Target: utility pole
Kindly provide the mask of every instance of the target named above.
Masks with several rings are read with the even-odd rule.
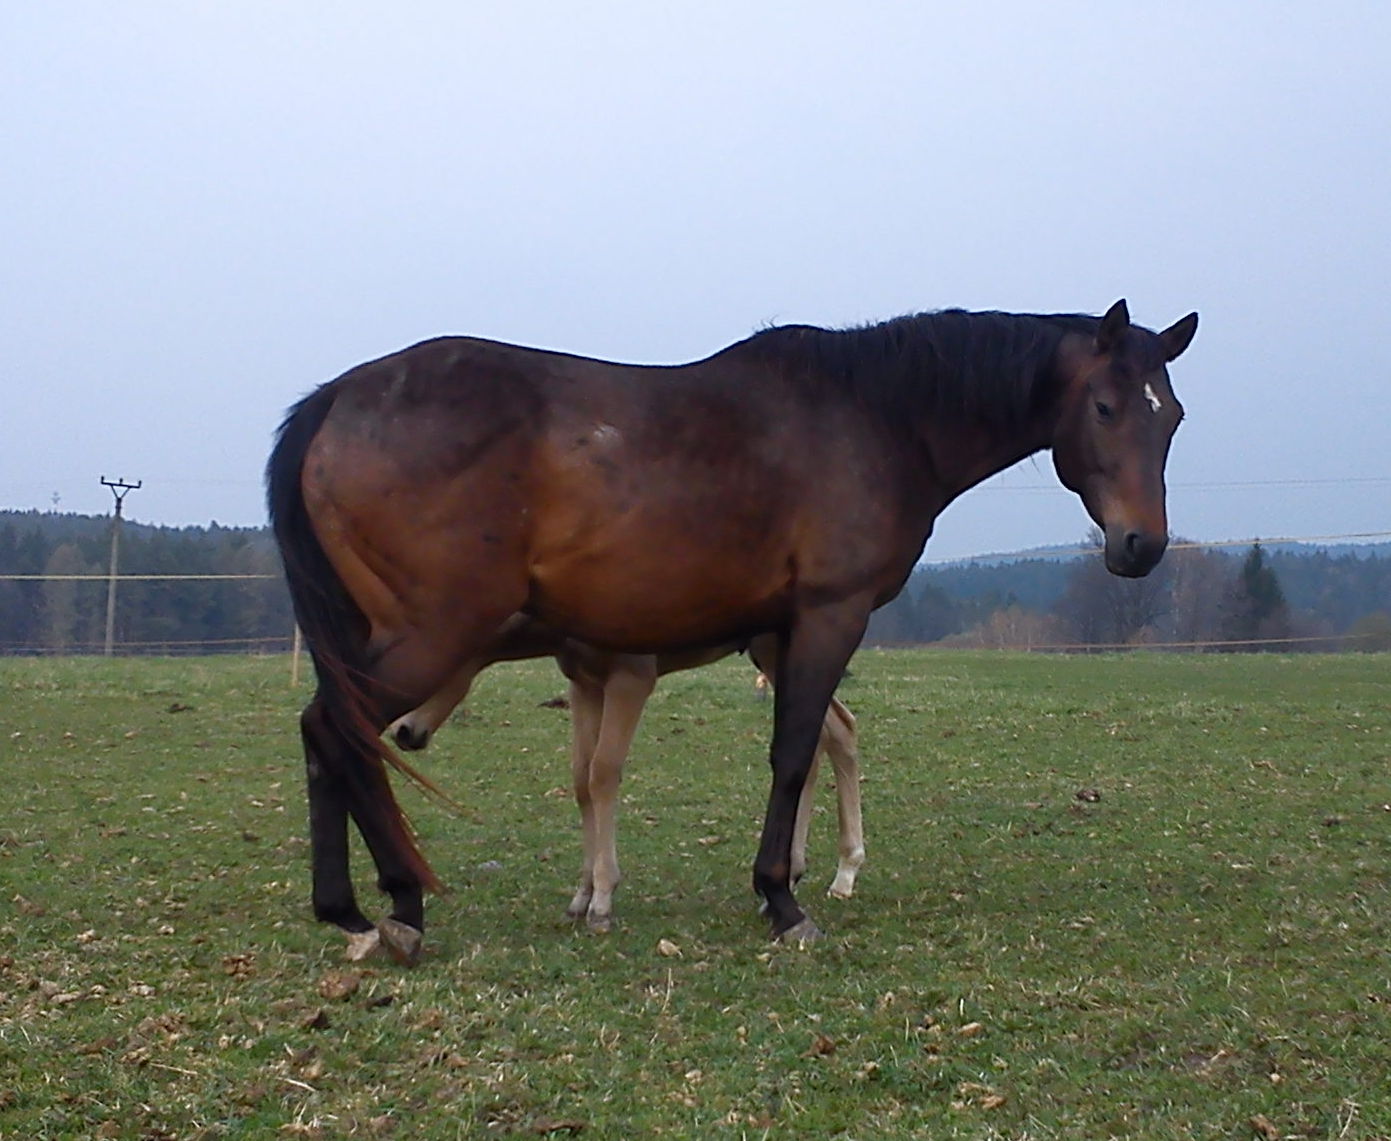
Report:
[[[138,480],[133,484],[126,483],[122,476],[112,482],[102,475],[100,482],[111,489],[114,497],[114,508],[107,599],[104,654],[110,657],[113,653],[114,629],[119,543],[122,524],[124,498],[130,491],[140,488],[143,481]]]

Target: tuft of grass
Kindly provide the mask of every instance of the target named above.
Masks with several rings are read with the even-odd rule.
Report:
[[[736,660],[666,679],[650,703],[623,789],[620,848],[626,875],[613,934],[596,938],[560,918],[579,866],[578,826],[568,787],[566,714],[539,706],[563,685],[545,662],[497,668],[482,677],[467,714],[444,728],[423,764],[465,808],[455,816],[406,788],[400,792],[450,893],[429,901],[426,957],[417,970],[343,964],[338,936],[310,919],[297,693],[282,659],[0,661],[0,1138],[643,1136],[889,1138],[1383,1138],[1391,1136],[1391,876],[1391,656],[1161,656],[1071,657],[896,651],[859,654],[841,694],[859,716],[869,861],[850,902],[821,897],[834,866],[834,806],[821,794],[802,900],[830,935],[809,950],[769,946],[752,902],[748,875],[766,797],[769,705],[754,699],[749,668]],[[361,893],[373,899],[371,864],[357,851]]]

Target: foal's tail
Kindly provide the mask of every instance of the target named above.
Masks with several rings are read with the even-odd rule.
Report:
[[[401,855],[426,889],[439,891],[441,885],[426,860],[391,788],[385,767],[389,765],[443,798],[433,784],[401,759],[382,740],[369,712],[372,704],[366,692],[368,621],[331,564],[313,529],[303,497],[301,475],[306,453],[332,406],[337,388],[330,382],[292,406],[279,430],[266,470],[268,508],[272,526],[281,553],[296,620],[310,650],[318,680],[318,699],[349,747],[341,751],[329,750],[318,758],[335,776],[354,819],[371,821],[395,841]]]

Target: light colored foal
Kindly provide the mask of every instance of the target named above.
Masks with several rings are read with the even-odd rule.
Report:
[[[734,645],[687,653],[646,655],[612,653],[562,638],[538,622],[518,614],[504,626],[485,656],[466,663],[432,699],[389,725],[388,732],[402,749],[424,749],[432,735],[467,694],[478,672],[495,662],[553,655],[570,683],[572,730],[571,763],[573,786],[582,821],[583,859],[580,884],[566,912],[574,919],[584,918],[591,930],[608,931],[612,924],[613,895],[621,878],[616,847],[616,818],[619,783],[646,702],[661,675],[708,664],[738,650]],[[799,802],[792,852],[792,881],[804,874],[814,787],[822,755],[828,757],[835,773],[838,808],[838,866],[828,894],[849,899],[865,857],[854,715],[835,697],[827,709],[816,754]],[[768,677],[776,677],[776,641],[762,636],[748,646],[751,659]]]

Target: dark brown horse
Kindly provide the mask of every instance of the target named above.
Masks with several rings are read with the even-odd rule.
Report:
[[[1102,317],[943,312],[842,331],[796,326],[767,329],[700,362],[669,368],[627,366],[468,338],[438,338],[354,369],[302,399],[282,425],[268,468],[270,510],[300,624],[313,654],[320,686],[300,719],[307,760],[315,915],[357,935],[371,930],[349,880],[347,819],[357,822],[393,907],[381,933],[398,958],[414,959],[423,929],[423,890],[438,886],[392,795],[386,765],[402,763],[379,737],[386,724],[429,699],[519,611],[599,648],[642,654],[686,650],[773,634],[779,645],[771,752],[772,788],[752,878],[776,937],[802,939],[817,933],[791,892],[790,856],[797,805],[830,698],[873,610],[896,596],[921,553],[937,516],[960,493],[1032,453],[1051,447],[1058,475],[1104,532],[1106,566],[1117,575],[1142,576],[1158,562],[1168,542],[1163,469],[1181,413],[1165,368],[1192,340],[1196,313],[1158,334],[1132,324],[1121,301]]]

